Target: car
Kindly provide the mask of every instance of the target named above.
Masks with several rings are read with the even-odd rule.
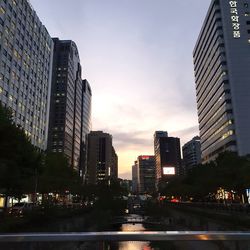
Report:
[[[20,203],[16,203],[10,208],[9,213],[11,215],[12,215],[16,216],[21,217],[27,212],[31,211],[34,207],[35,206],[34,203],[18,202]]]
[[[178,199],[174,198],[173,200],[172,198],[170,202],[173,203],[179,203],[181,201]]]

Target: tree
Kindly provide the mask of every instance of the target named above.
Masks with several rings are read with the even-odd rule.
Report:
[[[80,192],[81,181],[79,176],[77,172],[69,166],[68,159],[61,153],[49,153],[44,157],[44,162],[41,173],[38,180],[38,188],[39,192],[43,194],[54,193],[64,195],[66,191],[70,192],[71,194]]]
[[[245,189],[250,187],[250,177],[249,173],[250,167],[250,161],[248,157],[239,157],[236,153],[232,152],[224,152],[219,155],[215,161],[207,164],[202,165],[196,168],[185,176],[178,176],[169,181],[169,183],[164,190],[160,191],[164,194],[171,196],[171,195],[178,196],[191,196],[198,200],[202,200],[210,193],[216,193],[219,187],[221,187],[229,191],[233,190],[242,195],[245,191]]]
[[[34,191],[35,187],[35,174],[40,165],[40,154],[37,150],[31,143],[29,139],[25,134],[24,130],[14,124],[12,119],[11,110],[4,107],[0,104],[0,171],[0,188],[1,192],[5,197],[5,210],[7,207],[7,200],[10,195],[17,198],[21,198],[24,193],[30,191]]]

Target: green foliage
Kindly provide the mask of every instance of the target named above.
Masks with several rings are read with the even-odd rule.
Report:
[[[88,185],[82,186],[82,190],[81,195],[82,195],[84,200],[95,200],[95,207],[99,210],[109,210],[114,214],[119,214],[123,213],[126,207],[126,201],[123,200],[123,195],[127,195],[127,191],[123,188],[120,185],[118,181],[112,181],[111,180],[110,185],[107,183],[101,183],[97,185]]]
[[[114,183],[110,185],[97,185],[96,195],[98,198],[96,205],[97,209],[104,210],[109,210],[114,214],[118,215],[124,212],[124,211],[126,207],[126,203],[122,198],[124,191],[117,183]]]
[[[220,154],[217,159],[213,162],[203,165],[197,167],[190,172],[185,176],[180,176],[176,177],[170,181],[168,185],[160,192],[168,196],[180,196],[184,197],[186,196],[190,197],[191,196],[197,199],[202,199],[210,193],[215,193],[220,186],[227,190],[234,190],[241,194],[243,193],[245,189],[250,187],[250,160],[246,157],[239,157],[236,153],[230,152],[225,152]]]
[[[42,172],[39,177],[38,184],[38,191],[42,193],[49,193],[51,192],[61,194],[65,194],[66,191],[73,193],[77,193],[80,188],[81,182],[77,172],[69,166],[68,159],[61,153],[49,153],[45,156],[43,165]]]
[[[11,110],[5,108],[0,104],[0,170],[0,188],[1,192],[6,196],[12,196],[20,198],[24,192],[27,192],[33,190],[34,192],[35,184],[35,175],[36,171],[39,167],[39,163],[40,153],[31,144],[29,139],[21,128],[16,126],[12,121]]]
[[[38,191],[42,193],[48,193],[52,192],[59,193],[64,193],[68,191],[74,194],[80,190],[80,179],[77,172],[70,168],[66,157],[61,154],[50,153],[46,155],[41,153],[33,146],[23,130],[12,122],[11,110],[7,109],[0,105],[0,186],[0,192],[6,196],[13,196],[20,199],[24,193],[34,193]]]

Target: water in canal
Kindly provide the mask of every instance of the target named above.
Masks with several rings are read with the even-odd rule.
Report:
[[[127,242],[111,243],[113,244],[109,245],[107,249],[112,250],[142,250],[167,249],[165,248],[153,248],[151,242],[146,242],[148,241],[142,242],[129,241]],[[134,231],[147,231],[154,230],[154,228],[146,228],[145,225],[141,224],[133,224],[132,222],[130,223],[122,224],[118,230],[123,232]],[[134,215],[132,214],[128,216],[132,218],[142,219],[143,218],[139,215]]]
[[[148,250],[152,249],[150,246],[150,242],[119,242],[118,245],[117,249],[120,250]],[[146,230],[144,226],[141,224],[123,224],[121,227],[120,231],[126,232],[129,231],[144,231]],[[137,215],[136,215],[137,217],[139,216]]]

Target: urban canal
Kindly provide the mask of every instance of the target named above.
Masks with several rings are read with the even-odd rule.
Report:
[[[163,226],[159,224],[157,224],[156,220],[155,222],[147,223],[146,222],[150,221],[150,217],[146,217],[136,214],[131,214],[127,216],[126,217],[127,222],[123,224],[119,225],[116,226],[119,226],[112,229],[115,230],[123,232],[144,231],[166,230],[167,230],[167,227],[163,228]],[[154,242],[142,241],[138,242],[132,241],[128,241],[126,242],[110,243],[106,244],[105,249],[106,250],[155,250],[168,249],[170,250],[174,248],[171,248],[172,243],[168,242]]]

